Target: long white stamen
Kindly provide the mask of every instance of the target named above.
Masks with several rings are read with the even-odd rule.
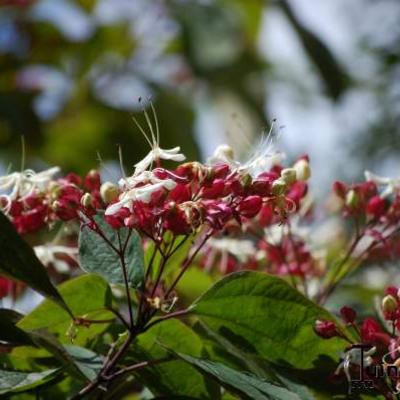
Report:
[[[134,122],[146,140],[152,149],[153,145],[152,142],[151,142],[146,133],[142,127],[134,116],[132,116],[132,118]]]
[[[153,126],[149,116],[146,110],[144,110],[144,113],[146,121],[150,131],[153,143],[153,144],[152,148],[155,149],[154,148],[158,147],[158,145],[155,133],[154,132]]]
[[[152,102],[150,102],[150,106],[152,110],[155,123],[156,131],[156,136],[157,144],[159,147],[160,142],[160,138],[159,125],[156,111],[155,110],[154,106]]]

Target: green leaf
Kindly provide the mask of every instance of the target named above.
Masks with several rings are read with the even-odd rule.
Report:
[[[281,279],[264,273],[245,271],[232,274],[219,281],[190,307],[192,313],[197,315],[208,327],[233,343],[239,348],[247,352],[258,355],[272,362],[283,365],[289,364],[299,369],[312,368],[318,359],[330,357],[336,359],[345,346],[345,342],[337,338],[325,340],[317,336],[312,329],[317,319],[335,319],[325,310],[311,302]]]
[[[56,378],[60,371],[59,369],[53,369],[40,372],[29,372],[7,371],[0,370],[0,394],[15,393],[23,392],[42,385],[47,383]]]
[[[71,312],[60,295],[57,290],[52,284],[45,268],[35,254],[33,250],[18,234],[12,224],[5,215],[0,212],[0,241],[1,245],[0,258],[0,272],[12,278],[16,279],[25,283],[29,286],[36,290],[44,296],[49,298],[54,301],[70,314]]]
[[[83,375],[90,381],[95,379],[100,371],[103,365],[104,360],[102,356],[88,349],[79,346],[71,345],[65,345],[64,348],[73,359],[76,366]]]
[[[32,345],[33,343],[31,339],[28,334],[21,329],[15,326],[15,325],[21,317],[21,315],[13,310],[7,309],[0,309],[0,342],[6,343],[12,345]]]
[[[143,382],[155,395],[186,396],[201,399],[219,399],[219,389],[215,384],[204,377],[193,368],[188,366],[183,362],[179,360],[173,360],[143,369],[136,373]],[[159,359],[168,357],[169,353],[164,347],[177,351],[183,351],[194,356],[201,356],[203,349],[202,341],[190,328],[178,320],[171,319],[154,326],[148,331],[138,337],[136,341],[136,345],[133,346],[129,356],[136,361],[140,361],[144,359]]]
[[[81,267],[87,272],[97,274],[105,278],[109,283],[120,284],[124,283],[120,257],[100,235],[87,226],[83,225],[81,231],[79,241],[79,251]],[[132,287],[137,287],[142,284],[144,277],[144,259],[141,241],[140,237],[136,231],[123,228],[118,230],[112,229],[110,225],[104,220],[104,216],[99,214],[95,216],[95,220],[104,234],[111,243],[119,250],[121,240],[121,247],[126,246],[125,255],[125,259],[129,281]],[[117,236],[120,235],[120,240]]]
[[[111,291],[106,281],[101,277],[94,275],[84,275],[68,281],[59,286],[59,290],[65,301],[76,316],[100,320],[113,318],[113,314],[104,309],[111,306]],[[73,327],[71,316],[66,312],[56,307],[54,303],[45,300],[16,325],[25,330],[31,331],[45,328],[56,336],[62,343],[71,343],[69,333]],[[83,345],[89,340],[96,337],[100,334],[108,327],[108,323],[102,324],[92,324],[88,327],[84,326],[80,327],[76,327],[76,337],[73,342],[79,345]]]
[[[239,372],[222,364],[206,360],[185,355],[181,353],[177,353],[176,355],[206,375],[212,377],[227,389],[239,394],[245,398],[256,400],[266,400],[270,399],[279,400],[301,400],[295,393],[291,392],[283,387],[278,386],[261,379],[254,375],[247,373]]]

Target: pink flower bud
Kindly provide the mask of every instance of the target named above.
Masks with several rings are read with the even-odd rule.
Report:
[[[357,314],[355,310],[349,307],[345,306],[341,308],[340,313],[342,318],[345,323],[350,324],[354,323],[355,320],[357,316]]]
[[[314,327],[314,332],[315,330],[316,334],[325,339],[327,339],[338,336],[338,332],[337,329],[336,324],[332,321],[317,320]]]

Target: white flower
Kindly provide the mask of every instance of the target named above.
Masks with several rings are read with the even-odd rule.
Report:
[[[78,254],[78,249],[75,247],[71,247],[59,245],[46,244],[46,245],[35,246],[34,249],[36,255],[42,263],[46,266],[53,265],[56,270],[61,273],[65,273],[70,271],[70,267],[68,263],[64,260],[60,259],[55,256],[58,254],[66,254],[71,258],[76,261]]]
[[[275,151],[272,141],[270,139],[270,134],[265,139],[264,136],[257,145],[249,158],[246,162],[242,163],[234,159],[234,151],[229,145],[222,145],[218,146],[211,158],[207,161],[212,165],[223,163],[228,164],[233,169],[238,171],[243,174],[249,174],[253,177],[257,176],[261,173],[269,170],[272,166],[280,163],[285,157],[283,153]]]
[[[179,162],[184,161],[186,157],[180,153],[180,147],[176,147],[171,149],[162,149],[159,144],[159,128],[157,116],[154,108],[152,103],[150,101],[150,105],[153,115],[153,123],[148,113],[144,110],[144,114],[150,132],[149,136],[135,118],[133,119],[136,125],[147,141],[151,147],[151,151],[139,162],[135,164],[134,176],[140,174],[148,169],[148,167],[151,167],[153,163],[158,160],[169,160]]]
[[[118,211],[123,207],[131,207],[133,201],[141,201],[145,203],[149,203],[151,199],[152,194],[163,188],[164,188],[170,191],[176,187],[176,182],[171,179],[167,179],[165,180],[159,180],[155,183],[149,183],[142,186],[132,188],[122,193],[119,197],[119,201],[107,207],[104,215],[112,215]]]
[[[180,153],[180,147],[176,147],[171,149],[161,149],[156,143],[151,151],[139,162],[135,164],[135,170],[134,175],[138,175],[147,170],[147,168],[151,166],[155,161],[163,159],[164,160],[170,160],[178,162],[184,161],[186,157]]]
[[[3,211],[7,213],[8,212],[12,202],[18,198],[23,200],[36,192],[42,192],[46,190],[49,184],[54,178],[54,176],[60,171],[59,167],[54,167],[47,170],[37,173],[32,170],[27,170],[20,172],[15,172],[0,178],[0,191],[7,192],[7,193],[0,195],[0,197],[6,200],[6,204],[3,207]]]
[[[380,186],[387,186],[381,194],[381,197],[385,197],[389,196],[395,192],[396,191],[400,189],[400,178],[394,179],[396,178],[382,177],[377,175],[369,171],[365,171],[365,177],[367,181],[371,181]]]

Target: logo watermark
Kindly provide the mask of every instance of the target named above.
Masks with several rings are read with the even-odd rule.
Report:
[[[336,370],[336,374],[338,374],[343,370],[349,383],[348,394],[351,395],[354,391],[373,390],[379,380],[391,380],[395,377],[396,386],[391,390],[393,394],[400,394],[400,383],[396,383],[400,376],[400,365],[391,363],[386,360],[390,355],[390,353],[383,355],[381,363],[376,363],[372,357],[376,353],[376,348],[370,345],[364,344],[357,344],[352,346],[345,354],[345,357]],[[350,368],[353,366],[358,366],[358,376],[351,375]]]

